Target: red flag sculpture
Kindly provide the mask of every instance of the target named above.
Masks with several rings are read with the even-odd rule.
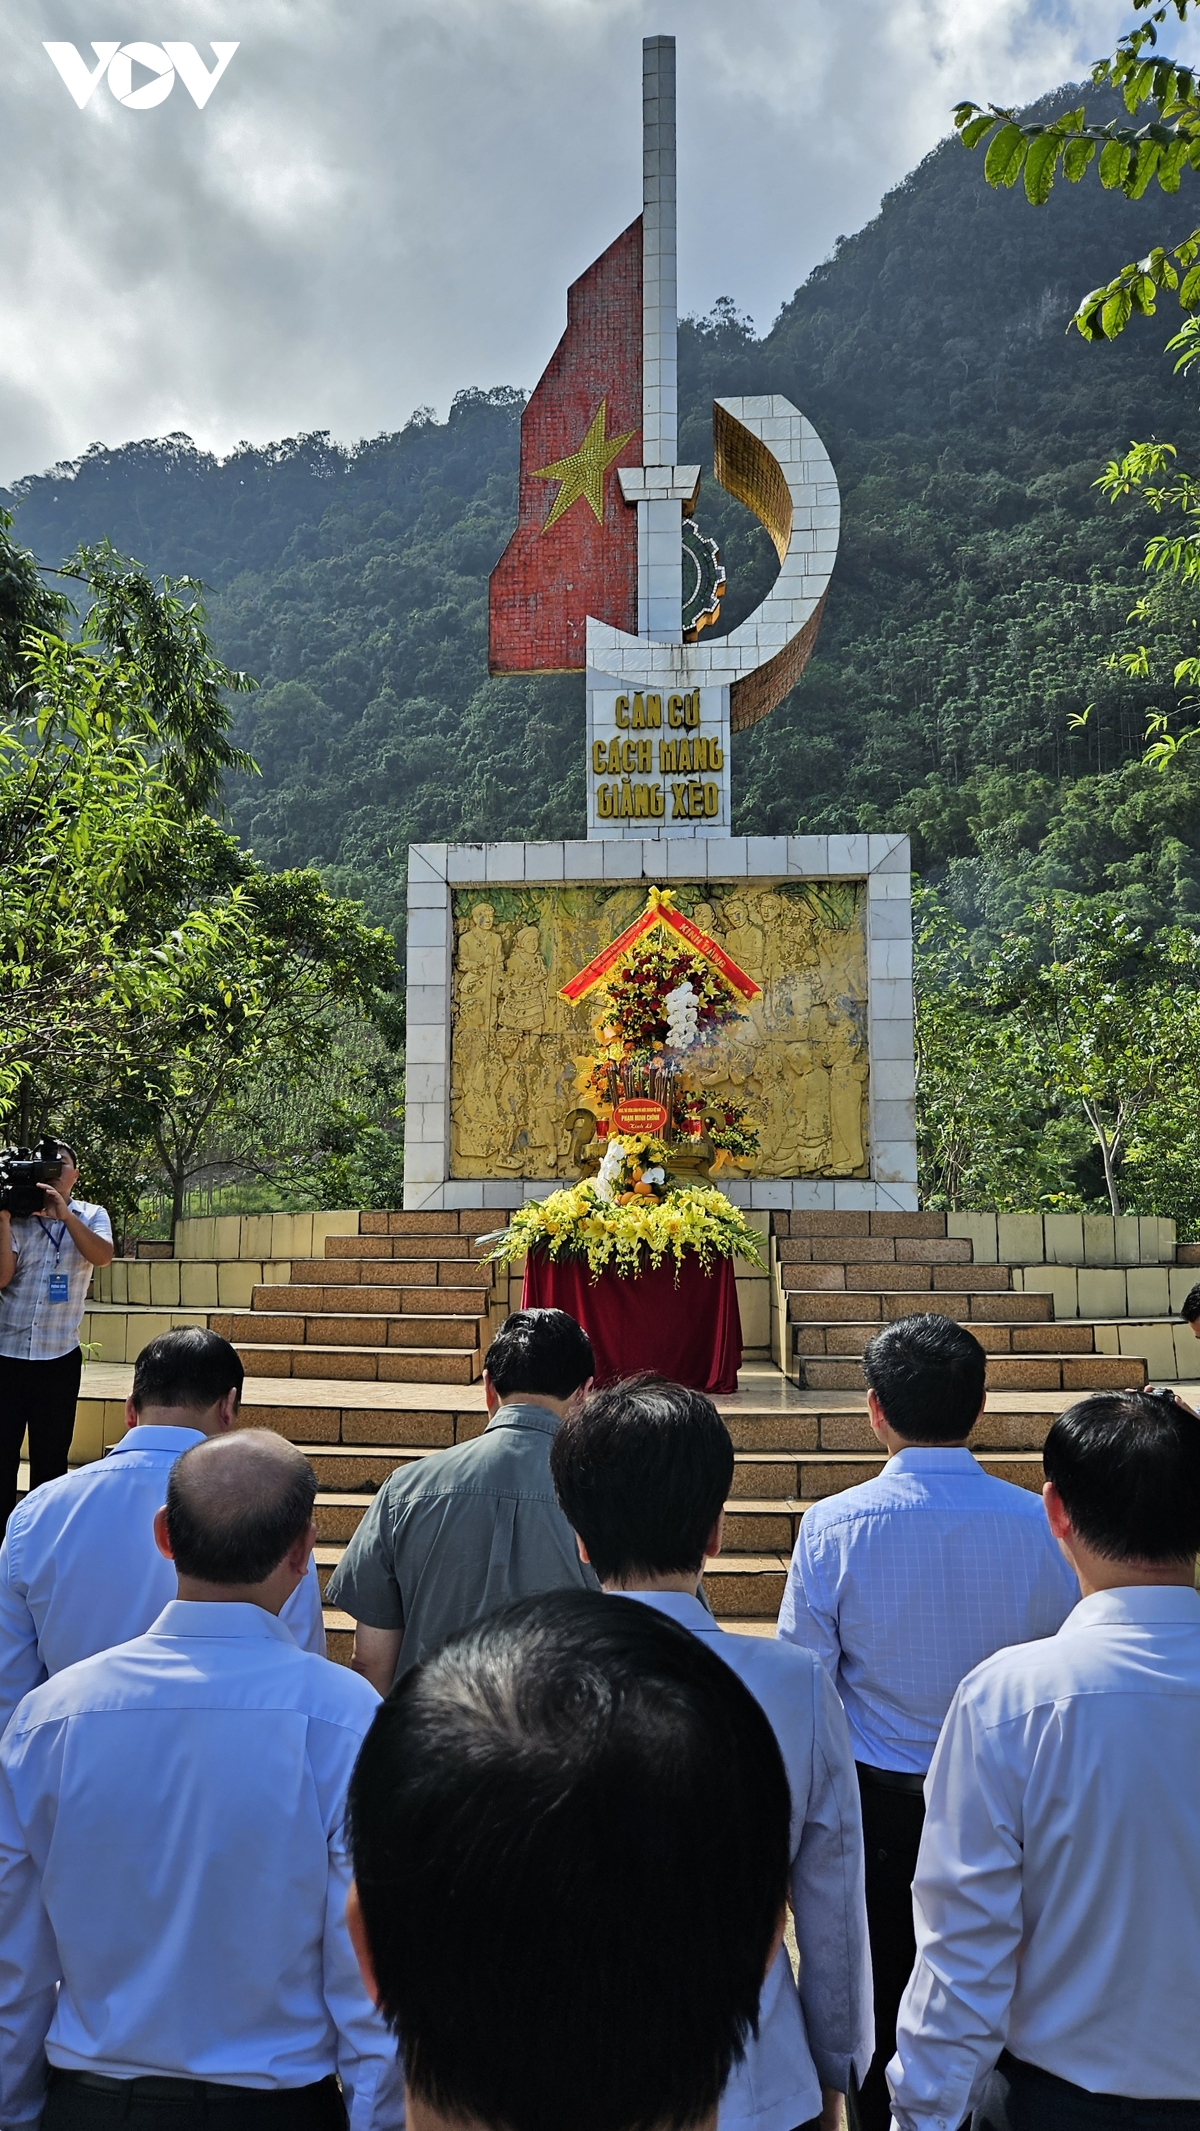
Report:
[[[493,673],[583,670],[585,666],[585,628],[588,615],[631,633],[637,630],[638,513],[623,500],[615,468],[641,464],[642,386],[642,217],[637,218],[568,290],[568,326],[522,416],[518,526],[490,577],[489,668]]]

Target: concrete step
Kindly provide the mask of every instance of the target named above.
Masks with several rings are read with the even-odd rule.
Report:
[[[781,1285],[790,1293],[822,1291],[875,1294],[941,1292],[960,1294],[1011,1291],[1011,1275],[1008,1266],[957,1264],[937,1265],[927,1262],[853,1264],[815,1261],[780,1266]]]
[[[483,1350],[479,1347],[458,1349],[446,1347],[338,1347],[296,1342],[259,1345],[252,1335],[239,1335],[235,1341],[248,1377],[404,1384],[470,1385],[482,1374]]]
[[[772,1226],[776,1236],[838,1238],[885,1237],[911,1239],[945,1239],[947,1232],[947,1216],[941,1213],[903,1213],[799,1210],[788,1213],[772,1213]]]
[[[989,1354],[1089,1354],[1096,1351],[1095,1326],[1084,1322],[1013,1324],[971,1320],[969,1330]],[[868,1342],[884,1328],[885,1320],[823,1323],[805,1320],[793,1326],[793,1346],[795,1354],[808,1358],[861,1356]]]
[[[1053,1317],[1052,1297],[1039,1293],[987,1292],[970,1295],[964,1292],[901,1291],[872,1293],[816,1289],[811,1292],[791,1292],[788,1296],[788,1315],[793,1323],[838,1321],[858,1323],[891,1321],[913,1314],[935,1313],[954,1317],[960,1321],[975,1320],[992,1323],[1048,1323]]]
[[[897,1238],[881,1236],[839,1239],[835,1247],[827,1237],[794,1237],[778,1239],[776,1247],[780,1264],[789,1268],[803,1263],[874,1264],[906,1263],[927,1266],[937,1264],[971,1264],[973,1260],[972,1245],[968,1239]]]
[[[735,1492],[727,1504],[723,1554],[727,1557],[781,1549],[790,1553],[807,1507],[876,1476],[886,1463],[881,1453],[865,1457],[845,1455],[800,1455],[787,1463],[795,1491],[777,1494],[773,1486],[760,1495]],[[380,1453],[332,1454],[305,1446],[321,1480],[314,1513],[319,1539],[323,1544],[345,1544],[353,1535],[379,1484],[397,1467],[435,1454],[427,1449]],[[1040,1493],[1044,1477],[1041,1458],[1024,1453],[982,1453],[979,1464],[991,1475]],[[741,1480],[765,1477],[769,1484],[775,1474],[760,1467],[756,1475],[741,1471]],[[330,1474],[357,1484],[339,1487],[327,1484]]]
[[[324,1263],[385,1261],[423,1258],[471,1260],[475,1254],[474,1240],[466,1235],[435,1232],[431,1234],[335,1236],[326,1238]]]
[[[359,1449],[397,1460],[467,1440],[482,1433],[487,1420],[479,1387],[421,1380],[305,1380],[298,1365],[298,1380],[249,1379],[242,1409],[244,1424],[271,1427],[315,1456],[334,1458]],[[736,1449],[734,1495],[806,1494],[799,1476],[800,1461],[826,1452],[878,1454],[862,1391],[800,1392],[789,1387],[791,1403],[757,1402],[743,1394],[719,1402]],[[1041,1397],[1020,1392],[994,1392],[971,1438],[980,1455],[1004,1451],[1037,1454],[1056,1412],[1071,1402],[1071,1394],[1059,1391]],[[377,1466],[320,1466],[323,1485],[354,1487],[353,1472],[365,1472],[364,1488],[376,1483]],[[379,1358],[386,1367],[409,1357],[384,1353]],[[298,1349],[295,1358],[300,1366],[312,1350]]]
[[[393,1287],[398,1281],[427,1287],[487,1289],[492,1286],[496,1269],[488,1264],[459,1256],[443,1258],[426,1254],[409,1258],[352,1258],[292,1261],[290,1278],[294,1283],[325,1289],[341,1290],[347,1287]]]
[[[323,1611],[326,1635],[327,1653],[331,1660],[348,1666],[351,1662],[355,1624],[351,1616],[332,1607],[325,1607]]]
[[[1148,1380],[1145,1360],[1137,1356],[1049,1355],[989,1356],[986,1381],[989,1390],[1077,1391],[1139,1387]],[[808,1390],[853,1389],[863,1385],[861,1364],[853,1359],[812,1358],[797,1356],[794,1362],[795,1381]]]
[[[251,1314],[217,1312],[209,1316],[212,1329],[241,1348],[245,1342],[287,1346],[319,1345],[330,1349],[359,1347],[476,1349],[480,1342],[480,1316],[395,1314],[381,1322],[380,1316],[325,1313],[307,1315],[261,1310]]]
[[[324,1285],[281,1284],[257,1286],[252,1290],[251,1307],[254,1311],[334,1314],[340,1316],[349,1308],[381,1317],[429,1313],[486,1317],[490,1294],[476,1286],[394,1286],[353,1284],[349,1292],[342,1283]]]
[[[432,1236],[461,1235],[473,1237],[502,1228],[507,1218],[506,1210],[474,1208],[459,1212],[375,1211],[359,1214],[359,1236]]]

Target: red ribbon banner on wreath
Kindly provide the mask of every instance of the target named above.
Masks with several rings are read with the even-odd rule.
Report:
[[[747,1000],[758,996],[761,988],[724,951],[717,942],[671,905],[669,892],[652,887],[647,909],[559,991],[559,995],[573,1004],[578,1003],[624,960],[637,942],[658,927],[672,931],[691,948],[708,960],[734,991]]]

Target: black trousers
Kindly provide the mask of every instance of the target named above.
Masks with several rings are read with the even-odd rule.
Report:
[[[897,2011],[916,1957],[911,1892],[925,1811],[922,1793],[896,1790],[879,1785],[859,1766],[865,1850],[867,1914],[872,1968],[876,2054],[860,2088],[852,2077],[846,2106],[851,2131],[889,2131],[892,2110],[884,2070],[895,2051]]]
[[[41,2131],[148,2131],[345,2131],[347,2117],[340,2090],[333,2076],[305,2088],[267,2091],[235,2087],[216,2088],[198,2081],[194,2098],[155,2098],[154,2088],[183,2087],[191,2082],[152,2079],[105,2083],[105,2088],[124,2087],[125,2092],[107,2090],[51,2066],[48,2076],[48,2093],[40,2120]]]
[[[82,1351],[79,1347],[53,1360],[23,1360],[0,1356],[0,1534],[16,1504],[20,1451],[27,1429],[30,1443],[30,1489],[67,1472],[82,1370]]]
[[[1167,2131],[1200,2131],[1200,2100],[1141,2100],[1106,2094],[1094,2094],[1004,2052],[990,2077],[981,2104],[971,2117],[971,2131]]]

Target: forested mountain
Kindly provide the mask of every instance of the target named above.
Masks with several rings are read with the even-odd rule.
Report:
[[[1200,417],[1162,350],[1171,319],[1137,323],[1113,346],[1089,347],[1065,328],[1076,299],[1162,233],[1164,204],[1060,184],[1042,211],[986,189],[979,160],[947,141],[887,198],[878,217],[816,270],[760,340],[726,300],[681,333],[681,457],[709,461],[713,394],[782,391],[816,421],[840,474],[845,510],[843,542],[818,651],[794,695],[735,747],[735,827],[742,831],[900,825],[912,831],[917,862],[972,922],[996,915],[1019,886],[1113,887],[1146,916],[1200,915],[1200,779],[1186,752],[1166,779],[1138,761],[1146,705],[1169,702],[1169,663],[1195,640],[1184,608],[1162,639],[1168,683],[1125,680],[1107,661],[1139,639],[1126,617],[1140,589],[1145,520],[1101,502],[1092,483],[1134,436],[1170,436],[1191,461],[1200,446]],[[262,767],[226,794],[234,826],[269,864],[317,863],[385,918],[394,915],[408,839],[581,833],[583,678],[488,679],[485,581],[514,521],[519,391],[462,392],[444,424],[420,410],[401,431],[345,449],[316,434],[215,460],[181,437],[89,452],[0,496],[16,514],[15,535],[48,563],[102,534],[153,570],[205,579],[220,653],[263,683],[238,709],[239,737]],[[721,539],[731,581],[725,616],[733,624],[763,595],[774,557],[752,519],[708,480],[698,516]],[[1174,212],[1180,236],[1194,218],[1186,201]]]

